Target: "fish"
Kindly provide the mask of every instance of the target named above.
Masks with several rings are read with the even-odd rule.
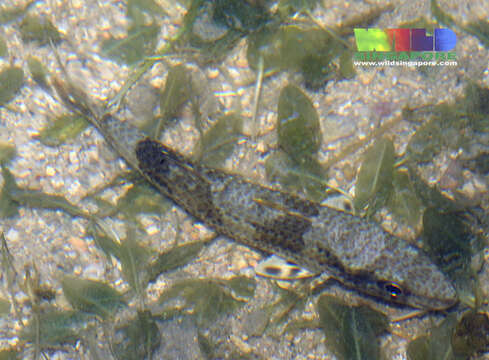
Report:
[[[169,147],[150,137],[127,121],[122,121],[114,115],[100,110],[100,105],[96,104],[74,84],[55,78],[53,84],[60,98],[68,107],[82,115],[99,131],[106,141],[129,166],[136,170],[155,188],[196,219],[221,235],[259,251],[279,256],[317,274],[327,274],[344,286],[360,293],[386,302],[429,311],[440,311],[453,307],[458,301],[456,290],[450,280],[429,258],[423,251],[404,240],[387,232],[376,222],[305,199],[300,196],[257,184],[239,175],[212,168],[193,162]]]

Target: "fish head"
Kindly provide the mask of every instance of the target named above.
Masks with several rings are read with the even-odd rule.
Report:
[[[315,259],[318,264],[323,266],[324,270],[319,266],[313,270],[329,272],[331,276],[347,286],[365,294],[393,303],[431,311],[440,311],[454,306],[458,301],[457,294],[451,281],[430,259],[423,251],[405,241],[386,232],[374,222],[340,212],[335,212],[327,208],[322,208],[321,213],[313,223],[313,231],[306,235],[305,242],[308,246],[303,251],[304,257]]]
[[[388,301],[416,308],[433,311],[439,311],[447,309],[455,305],[458,301],[457,293],[450,279],[424,254],[418,249],[414,248],[404,249],[407,253],[402,257],[398,258],[396,264],[385,267],[380,260],[373,273],[375,283],[369,291],[372,294]]]

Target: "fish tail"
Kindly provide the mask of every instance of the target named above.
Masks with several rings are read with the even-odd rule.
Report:
[[[58,76],[53,76],[51,82],[57,93],[65,105],[69,107],[73,111],[81,114],[90,122],[98,127],[99,125],[97,120],[100,116],[100,111],[96,109],[96,107],[90,100],[88,95],[83,90],[76,86],[70,81],[62,81]]]
[[[128,162],[132,168],[138,169],[138,162],[136,156],[136,149],[137,143],[148,136],[126,121],[122,121],[116,117],[100,109],[83,90],[76,86],[70,81],[63,81],[57,77],[53,77],[52,84],[64,104],[73,111],[79,114],[97,128],[104,138],[117,153]]]

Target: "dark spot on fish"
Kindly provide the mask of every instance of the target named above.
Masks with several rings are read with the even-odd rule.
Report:
[[[319,206],[316,204],[307,200],[288,194],[285,200],[285,205],[291,210],[301,214],[307,217],[313,217],[319,215]]]
[[[270,267],[265,267],[264,269],[267,274],[272,276],[276,276],[280,274],[281,272],[280,268],[269,266]]]
[[[320,244],[316,244],[315,248],[316,250],[317,255],[315,257],[316,261],[321,265],[326,265],[329,267],[333,267],[340,270],[340,271],[344,271],[344,270],[339,261],[329,250]]]
[[[152,180],[153,184],[156,185],[159,190],[163,190],[168,196],[171,196],[173,192],[167,181],[170,168],[171,156],[167,149],[160,144],[148,138],[147,138],[137,143],[136,148],[136,154],[139,164],[139,169]]]
[[[136,149],[136,155],[139,162],[139,167],[142,172],[152,180],[153,184],[166,193],[171,199],[184,208],[192,215],[203,222],[212,226],[222,226],[222,218],[219,210],[214,206],[209,184],[193,169],[193,164],[170,149],[156,141],[146,138],[138,143]]]
[[[294,277],[298,275],[301,271],[301,269],[296,267],[292,268],[290,268],[289,271],[290,271],[289,273],[289,277]]]
[[[303,238],[303,234],[311,228],[311,222],[306,218],[290,215],[283,215],[262,224],[256,223],[251,223],[255,228],[255,236],[256,240],[270,245],[273,247],[288,251],[289,252],[300,252],[305,246]]]
[[[348,212],[350,212],[354,209],[352,209],[352,204],[346,201],[343,204],[343,209]]]
[[[138,143],[136,147],[136,156],[139,162],[139,168],[144,172],[150,171],[153,173],[167,173],[169,170],[170,163],[179,161],[178,157],[175,153],[156,141],[146,138]]]

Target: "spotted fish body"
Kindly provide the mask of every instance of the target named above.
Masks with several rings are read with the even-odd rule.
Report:
[[[315,273],[326,273],[345,285],[362,293],[400,304],[428,310],[442,310],[452,306],[458,301],[454,287],[444,274],[417,248],[386,232],[376,223],[309,201],[297,196],[258,185],[246,180],[242,177],[193,163],[163,144],[151,139],[134,127],[111,116],[99,117],[81,108],[88,118],[99,130],[107,141],[131,166],[139,171],[150,183],[197,219],[216,231],[238,242],[267,253],[272,253],[294,262]],[[62,89],[58,89],[64,99],[76,106]]]

